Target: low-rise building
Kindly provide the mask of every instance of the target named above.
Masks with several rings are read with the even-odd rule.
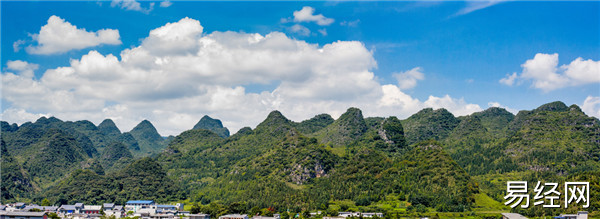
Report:
[[[248,216],[245,214],[227,214],[229,215],[224,215],[219,217],[219,219],[248,219]]]
[[[210,218],[209,214],[188,214],[189,219],[210,219]]]
[[[105,211],[109,210],[113,210],[113,209],[115,205],[114,203],[104,203],[102,206],[103,210]]]
[[[14,211],[16,212],[0,212],[0,219],[47,219],[47,212],[18,212]]]
[[[125,208],[126,211],[132,211],[136,212],[140,209],[147,208],[152,205],[155,205],[155,202],[151,200],[131,200],[126,203]]]
[[[501,213],[503,219],[526,219],[528,218],[524,216],[517,213]]]
[[[382,218],[383,217],[383,213],[376,212],[378,213],[361,213],[359,214],[363,217],[376,217],[374,216]]]
[[[561,214],[560,216],[556,217],[553,218],[557,219],[587,219],[588,217],[588,212],[586,211],[580,211],[576,214]]]
[[[59,207],[57,206],[46,206],[32,205],[28,205],[21,210],[23,211],[34,211],[32,210],[37,209],[44,212],[57,212],[57,211]]]
[[[79,213],[75,205],[63,205],[58,209],[58,213],[60,213],[64,215],[75,214],[75,213]]]
[[[272,217],[262,216],[253,216],[252,219],[278,219],[276,217]]]
[[[124,216],[125,214],[124,209],[123,211],[123,206],[119,205],[115,205],[113,204],[106,210],[105,208],[104,212],[106,216],[113,216],[113,214],[116,218],[120,218]]]
[[[81,208],[81,213],[86,214],[100,214],[101,212],[102,206],[98,205],[85,205],[84,205],[82,210]]]

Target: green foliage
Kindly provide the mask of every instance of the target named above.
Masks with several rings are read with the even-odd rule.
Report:
[[[420,141],[431,140],[440,140],[446,138],[453,129],[458,125],[459,121],[449,112],[445,109],[441,108],[441,109],[434,110],[430,108],[426,108],[411,116],[402,122],[404,129],[407,144],[413,144]]]
[[[393,116],[388,118],[383,121],[383,133],[385,137],[384,140],[388,141],[392,145],[391,152],[396,152],[396,151],[404,148],[406,143],[406,140],[405,140],[403,127],[400,121],[400,120]]]
[[[343,147],[347,145],[360,138],[367,130],[367,126],[362,114],[361,110],[356,108],[350,108],[336,120],[332,123],[326,127],[316,132],[310,136],[315,136],[321,143],[326,144],[332,145],[334,147]]]
[[[2,167],[1,176],[2,183],[1,184],[1,188],[0,203],[6,203],[11,200],[18,200],[22,198],[28,197],[33,190],[34,190],[29,178],[24,172],[26,172],[22,168],[17,162],[9,153],[6,146],[4,139],[0,136],[0,144],[1,150],[0,155],[0,166]]]
[[[137,142],[140,149],[139,151],[134,150],[132,152],[135,157],[139,157],[150,156],[158,153],[163,150],[166,146],[167,142],[161,137],[154,126],[147,120],[143,120],[129,132]]]
[[[330,115],[326,114],[319,114],[308,120],[303,121],[297,124],[296,129],[297,127],[297,130],[306,135],[311,134],[320,130],[326,127],[331,124],[335,121]]]
[[[57,213],[51,212],[49,213],[48,214],[48,218],[53,219],[61,219],[58,215]]]
[[[131,153],[128,149],[123,143],[119,142],[113,142],[107,146],[104,150],[100,159],[104,169],[115,169],[120,170],[128,164],[132,162],[133,155]]]
[[[214,119],[206,115],[192,128],[195,129],[204,129],[209,130],[215,133],[219,136],[223,138],[225,138],[229,137],[229,130],[223,126],[220,120],[216,119]]]
[[[111,119],[104,119],[98,126],[98,130],[103,134],[108,137],[113,139],[121,135],[121,132],[115,124]]]
[[[600,121],[596,118],[588,117],[575,105],[568,107],[557,101],[530,111],[522,111],[515,116],[499,107],[457,118],[444,109],[425,109],[403,121],[393,117],[363,118],[360,110],[351,108],[336,121],[324,113],[299,123],[291,121],[275,110],[253,130],[247,126],[226,139],[214,132],[223,126],[218,120],[203,117],[202,128],[186,131],[165,141],[148,121],[144,121],[130,132],[121,134],[112,121],[106,119],[97,127],[86,121],[64,122],[54,118],[45,118],[18,126],[2,122],[2,201],[25,200],[30,197],[40,203],[45,196],[53,204],[81,201],[94,204],[104,202],[124,203],[127,199],[153,199],[159,202],[187,199],[193,212],[209,213],[213,217],[229,213],[269,215],[275,212],[284,212],[283,218],[320,209],[330,216],[342,211],[374,211],[409,217],[426,216],[453,217],[466,216],[495,217],[467,211],[507,211],[503,203],[506,181],[515,180],[563,182],[567,180],[592,181],[592,196],[598,196],[598,171],[600,167]],[[520,213],[532,216],[551,215],[556,211],[534,208]],[[596,212],[600,204],[594,201],[590,210]],[[581,210],[573,206],[568,212]],[[156,159],[138,158],[151,155]]]
[[[107,202],[113,202],[123,204],[128,200],[143,199],[151,199],[160,202],[166,202],[170,200],[177,200],[181,198],[180,194],[177,187],[172,180],[166,177],[166,174],[160,165],[150,158],[144,158],[134,162],[120,171],[103,176],[89,170],[77,170],[70,174],[66,179],[62,180],[57,184],[47,189],[38,199],[42,197],[48,197],[51,203],[62,204],[71,203],[75,201],[93,204],[101,204]]]
[[[51,205],[50,201],[46,198],[44,198],[41,203],[41,206],[50,206]]]

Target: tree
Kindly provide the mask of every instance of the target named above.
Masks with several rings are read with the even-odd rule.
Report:
[[[41,203],[42,206],[50,206],[51,205],[49,200],[46,198],[44,198]]]
[[[53,219],[62,219],[56,214],[58,213],[50,212],[52,213],[48,213],[48,218]]]
[[[251,208],[250,213],[252,216],[259,215],[261,213],[261,209],[257,206],[253,206],[255,207]]]

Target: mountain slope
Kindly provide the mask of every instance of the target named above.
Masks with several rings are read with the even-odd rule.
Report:
[[[159,153],[161,151],[166,147],[166,143],[164,139],[160,136],[156,129],[152,124],[152,123],[147,120],[144,120],[134,127],[129,133],[138,143],[139,151],[135,150],[132,152],[135,157],[139,157],[148,156]]]
[[[334,147],[343,147],[360,138],[367,130],[367,126],[363,117],[361,110],[356,108],[350,108],[336,120],[332,123],[319,131],[318,131],[313,134],[321,143],[326,144],[332,145]]]
[[[212,131],[220,136],[220,137],[225,138],[229,137],[230,134],[228,129],[222,125],[221,121],[217,119],[214,119],[206,115],[200,119],[200,121],[192,128],[195,129],[204,129]]]
[[[459,120],[453,116],[450,112],[443,108],[435,110],[427,108],[420,111],[406,119],[402,123],[406,137],[407,144],[413,144],[420,141],[431,140],[441,140],[447,137],[452,130],[459,124]]]

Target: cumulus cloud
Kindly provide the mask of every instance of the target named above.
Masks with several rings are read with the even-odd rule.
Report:
[[[160,4],[160,7],[165,7],[163,8],[170,7],[172,4],[172,2],[168,0],[164,0],[166,1],[162,1]]]
[[[588,96],[584,101],[581,108],[583,112],[584,112],[589,116],[593,116],[597,118],[600,118],[600,97],[590,96]]]
[[[82,28],[80,30],[74,25],[57,16],[53,15],[48,19],[47,24],[43,26],[38,34],[32,35],[33,40],[39,45],[35,46],[31,45],[26,48],[27,53],[45,55],[63,53],[72,50],[77,50],[97,46],[102,44],[117,45],[121,44],[119,31],[114,29],[104,29],[93,32],[89,32]]]
[[[321,26],[326,26],[332,24],[334,21],[334,19],[325,17],[323,14],[314,15],[315,9],[309,6],[304,6],[301,10],[293,12],[294,19],[292,19],[296,22],[314,22],[317,24]]]
[[[150,3],[148,8],[146,8],[142,7],[140,3],[135,0],[112,0],[111,5],[111,7],[119,7],[122,9],[126,10],[137,11],[148,14],[150,12],[154,9],[154,2]],[[162,1],[161,3],[161,7],[164,7]]]
[[[38,113],[36,114],[27,112],[23,109],[19,109],[9,108],[0,113],[0,118],[4,121],[11,121],[9,122],[20,124],[31,121],[35,121],[41,117],[48,117],[52,115]]]
[[[122,50],[119,56],[91,51],[77,59],[72,59],[68,65],[46,70],[40,79],[28,77],[20,73],[2,72],[3,99],[12,105],[3,112],[13,122],[28,120],[39,112],[47,113],[66,120],[88,119],[97,124],[105,118],[112,118],[122,130],[129,130],[144,118],[152,121],[163,135],[177,134],[192,127],[197,120],[206,114],[223,120],[224,125],[234,131],[244,126],[255,126],[273,110],[279,110],[291,119],[297,121],[307,119],[319,113],[329,113],[336,118],[349,107],[360,107],[366,116],[397,116],[405,118],[425,107],[446,108],[456,115],[463,115],[480,110],[479,106],[447,95],[440,97],[431,96],[423,101],[403,93],[397,85],[381,85],[372,71],[378,66],[372,52],[359,41],[338,41],[323,45],[313,44],[291,38],[284,33],[274,32],[265,35],[230,31],[206,33],[199,21],[187,18],[153,29],[139,46]],[[273,89],[268,89],[258,92],[248,92],[247,86],[275,85]],[[15,63],[10,63],[12,70],[33,69],[30,65]],[[21,115],[21,120],[14,118]]]
[[[500,83],[508,85],[513,85],[516,80],[532,82],[531,86],[546,92],[570,86],[576,86],[596,83],[600,83],[600,61],[594,61],[590,59],[586,60],[580,57],[574,60],[569,65],[563,65],[559,67],[558,53],[550,54],[537,53],[533,59],[528,60],[520,66],[524,69],[521,74],[514,73],[500,80]]]
[[[410,89],[414,88],[417,84],[417,80],[422,80],[426,77],[425,76],[422,72],[422,68],[420,67],[416,67],[412,69],[405,72],[395,73],[392,75],[397,79],[399,87],[399,88],[404,90],[406,89]]]
[[[507,74],[505,78],[500,79],[499,82],[506,85],[511,86],[515,83],[515,79],[516,80],[518,76],[516,72],[512,73],[514,74]]]
[[[18,71],[21,76],[27,78],[32,78],[34,75],[34,71],[38,69],[39,65],[31,63],[26,62],[26,61],[17,60],[15,61],[8,61],[7,64],[7,69],[11,70]]]

